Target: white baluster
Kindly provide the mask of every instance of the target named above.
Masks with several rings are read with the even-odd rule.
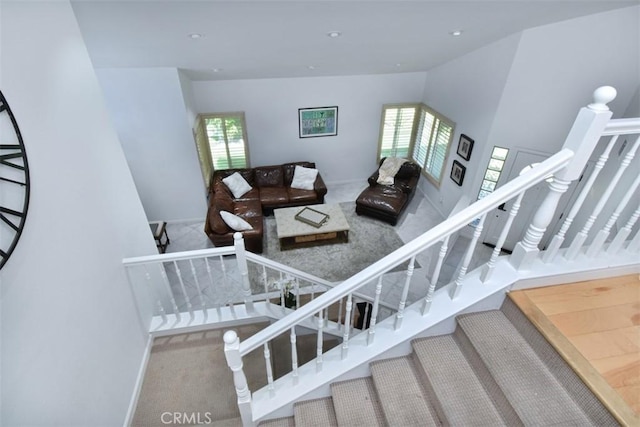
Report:
[[[575,236],[570,246],[565,255],[566,259],[571,260],[575,259],[587,238],[591,228],[600,214],[617,185],[622,176],[634,157],[640,143],[640,135],[636,140],[631,150],[628,151],[608,186],[602,195],[596,206],[580,232]]]
[[[268,280],[266,266],[263,265],[262,278],[263,283],[264,287],[265,295],[268,295],[269,293]]]
[[[440,248],[438,257],[430,283],[427,294],[424,301],[422,309],[422,315],[428,314],[433,300],[433,296],[440,274],[444,259],[448,250],[448,247],[450,236],[445,237],[442,244]]]
[[[233,378],[237,396],[237,401],[243,426],[253,426],[251,403],[251,393],[249,389],[246,377],[243,371],[243,366],[242,357],[239,351],[240,341],[235,331],[226,331],[223,337],[225,344],[224,351],[227,364],[233,373]]]
[[[344,329],[343,340],[341,352],[341,359],[344,360],[348,355],[350,324],[352,308],[352,296],[350,293],[347,297],[345,316],[344,321],[345,319]]]
[[[462,282],[465,276],[478,240],[483,228],[483,225],[486,217],[486,213],[479,217],[478,223],[475,228],[471,242],[470,242],[462,262],[459,273],[455,281],[450,298],[454,299],[458,296],[462,285]]]
[[[609,236],[611,229],[618,219],[623,210],[625,209],[628,203],[640,184],[640,174],[638,174],[628,190],[603,228],[598,233],[585,253],[589,257],[594,257],[601,249],[604,243]]]
[[[191,319],[193,322],[194,316],[194,315],[190,298],[186,290],[181,272],[181,271],[177,263],[177,261],[173,261],[174,267],[176,271],[183,294],[187,306],[187,310],[190,314]]]
[[[627,248],[628,251],[633,253],[634,252],[638,252],[640,249],[640,229],[636,234],[635,236],[629,244]]]
[[[242,280],[242,286],[244,297],[244,302],[248,312],[253,312],[254,308],[252,298],[250,283],[248,275],[248,267],[246,257],[244,240],[241,233],[237,232],[234,235],[234,245],[238,267]]]
[[[164,265],[160,265],[160,272],[166,289],[170,297],[170,301],[177,321],[179,322],[181,321],[181,317],[179,309],[177,305],[173,291],[171,288],[166,272]]]
[[[623,227],[621,228],[607,250],[608,254],[616,254],[620,249],[627,238],[630,234],[633,227],[640,217],[640,204]]]
[[[203,312],[204,319],[206,320],[208,316],[206,308],[206,305],[203,293],[202,293],[195,267],[194,266],[192,258],[191,260],[190,258],[189,262],[192,275],[198,292],[201,305],[201,308]]]
[[[159,313],[163,320],[163,324],[167,323],[167,318],[164,307],[156,289],[153,283],[152,284],[151,276],[147,268],[147,264],[143,265],[145,273],[146,282],[149,288],[151,296],[155,299],[157,304]],[[126,267],[127,276],[129,280],[129,283],[133,283],[130,277],[130,269]]]
[[[396,313],[396,317],[394,327],[396,330],[400,328],[402,323],[406,301],[410,284],[411,279],[414,271],[415,257],[414,255],[410,260],[406,273],[405,283],[403,289],[401,297],[399,304],[398,312]],[[363,320],[363,330],[365,324]]]
[[[379,276],[376,286],[373,306],[371,314],[371,318],[368,332],[367,341],[367,345],[369,345],[374,341],[375,330],[379,308],[379,302],[381,294],[382,286],[382,276]]]
[[[295,308],[296,310],[299,309],[300,305],[300,289],[299,284],[297,276],[294,280],[294,286],[295,304]]]
[[[291,352],[292,368],[292,372],[293,384],[297,386],[299,378],[298,375],[298,360],[296,339],[295,326],[291,328],[290,334]]]
[[[214,302],[214,306],[216,309],[220,319],[221,313],[218,294],[215,290],[213,278],[208,258],[204,258],[208,279],[209,279],[208,284],[212,299]]]
[[[572,224],[575,217],[577,215],[590,192],[599,174],[608,160],[610,153],[618,138],[616,134],[610,141],[604,151],[599,157],[593,171],[586,182],[557,234],[552,239],[542,257],[543,262],[548,263],[554,259],[558,251],[565,239],[566,233]]]
[[[341,324],[342,317],[343,303],[344,298],[341,298],[339,302],[338,316],[337,321],[338,330],[342,327]]]
[[[550,190],[536,212],[522,240],[517,243],[510,259],[510,263],[517,269],[527,269],[536,257],[539,252],[538,246],[548,226],[551,222],[555,214],[556,209],[560,199],[569,187],[569,181],[554,177],[548,186]]]
[[[233,286],[230,281],[228,272],[226,268],[226,264],[224,260],[223,256],[220,256],[221,267],[223,274],[224,281],[224,285],[225,289],[229,292],[233,292]],[[228,304],[232,309],[233,307],[233,302],[232,300],[228,300],[224,302],[224,306]],[[227,296],[225,293],[225,297]]]
[[[324,324],[323,313],[323,309],[318,312],[317,326],[318,330],[317,331],[317,345],[316,368],[316,372],[322,371],[323,359],[323,332]]]
[[[521,192],[517,197],[509,212],[505,225],[493,250],[491,257],[487,264],[483,267],[480,280],[485,283],[490,279],[494,270],[497,261],[512,225],[513,222],[519,210],[525,192]]]
[[[272,398],[275,395],[274,382],[272,367],[271,363],[270,352],[269,348],[268,343],[264,342],[264,356],[266,368],[267,377],[269,393]]]

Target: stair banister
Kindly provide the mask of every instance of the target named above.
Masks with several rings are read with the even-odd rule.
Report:
[[[593,94],[594,102],[585,107],[581,108],[562,148],[572,150],[574,155],[566,167],[558,171],[549,184],[549,192],[534,215],[532,222],[525,233],[523,240],[516,244],[510,262],[518,269],[528,269],[537,256],[539,251],[538,246],[548,226],[552,220],[561,197],[568,188],[570,183],[579,178],[601,137],[611,117],[612,113],[606,104],[615,99],[617,92],[612,86],[602,86],[595,90]]]
[[[563,149],[524,174],[507,183],[486,197],[474,203],[466,209],[454,215],[385,257],[346,280],[340,285],[332,289],[280,320],[240,343],[240,353],[244,356],[297,324],[340,299],[345,297],[372,280],[410,258],[413,254],[421,252],[456,231],[467,225],[475,219],[531,187],[567,165],[573,155],[573,150]]]

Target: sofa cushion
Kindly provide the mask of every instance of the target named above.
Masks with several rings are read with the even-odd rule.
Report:
[[[283,187],[260,187],[260,201],[262,205],[267,207],[280,205],[285,204],[289,202],[289,198],[287,188]]]
[[[407,160],[401,167],[397,173],[396,172],[395,178],[402,179],[408,179],[415,176],[418,176],[420,172],[420,167],[416,164]]]
[[[313,168],[307,168],[302,166],[296,165],[295,167],[294,176],[290,186],[295,189],[313,190],[315,181],[318,174],[318,170]]]
[[[240,217],[229,212],[225,210],[220,211],[220,215],[225,223],[232,229],[236,231],[244,231],[254,229],[250,224]]]
[[[400,214],[407,201],[407,194],[401,190],[393,187],[380,185],[375,187],[368,187],[357,197],[356,204],[395,215]]]
[[[244,179],[242,175],[236,172],[222,180],[227,186],[235,198],[239,198],[241,197],[252,189],[251,185]]]
[[[289,202],[294,203],[303,202],[307,201],[312,202],[316,201],[317,195],[314,190],[307,190],[291,188],[287,188],[288,194]]]
[[[254,170],[255,183],[259,188],[270,187],[284,187],[283,175],[283,171],[281,166],[270,166],[268,167],[259,167]]]
[[[226,197],[223,195],[218,195],[215,200],[213,200],[208,211],[208,216],[207,220],[212,231],[219,234],[223,234],[228,232],[229,228],[222,218],[220,214],[221,211],[233,211],[234,207],[234,204],[230,197]]]
[[[237,202],[234,204],[234,208],[233,213],[239,216],[248,221],[251,218],[259,217],[261,220],[263,216],[261,204],[259,200],[246,200],[248,201]]]

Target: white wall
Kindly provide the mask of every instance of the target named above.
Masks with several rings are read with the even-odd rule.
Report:
[[[193,81],[193,95],[199,113],[245,111],[250,154],[252,166],[278,164],[290,161],[307,160],[315,162],[325,182],[339,182],[359,180],[363,182],[375,169],[382,104],[401,102],[419,102],[423,91],[425,73],[405,73],[407,74],[280,79],[224,81]],[[322,106],[338,106],[338,135],[334,137],[299,138],[298,127],[298,108],[318,107]]]
[[[178,70],[174,68],[159,68],[155,69],[100,69],[96,70],[112,118],[118,133],[148,219],[152,221],[159,220],[186,220],[203,218],[206,213],[206,193],[187,112],[188,97],[183,97],[182,85]]]
[[[455,122],[456,128],[440,189],[425,180],[420,181],[422,189],[446,218],[462,195],[467,194],[472,202],[477,196],[478,188],[474,181],[474,177],[483,166],[482,160],[489,158],[491,147],[488,148],[487,140],[500,100],[504,86],[520,40],[519,34],[498,41],[429,71],[427,75],[423,102]],[[466,161],[456,154],[459,138],[463,133],[475,141],[470,160]],[[454,159],[467,167],[466,175],[462,188],[449,178]]]
[[[24,232],[14,253],[0,273],[1,299],[2,403],[1,424],[8,426],[27,425],[106,426],[123,425],[146,343],[122,264],[122,257],[155,253],[155,245],[122,150],[103,103],[101,92],[69,2],[4,2],[0,4],[1,64],[0,85],[17,119],[26,145],[31,172],[31,202]]]
[[[442,189],[438,191],[427,182],[422,183],[424,192],[435,202],[442,196],[445,215],[450,210],[463,192],[474,198],[478,192],[483,172],[493,146],[497,145],[516,150],[524,147],[538,151],[555,152],[561,147],[579,109],[590,102],[593,90],[604,84],[615,86],[620,94],[611,105],[615,117],[621,117],[639,86],[639,7],[631,7],[530,29],[480,49],[429,71],[425,88],[424,102],[456,122],[456,133]],[[464,162],[455,153],[460,132],[476,140],[470,162]],[[463,189],[458,189],[448,177],[453,159],[457,159],[467,166],[467,176]]]

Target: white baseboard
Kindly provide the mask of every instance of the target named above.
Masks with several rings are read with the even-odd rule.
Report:
[[[151,349],[153,344],[153,337],[150,333],[148,337],[146,346],[136,380],[130,403],[123,425],[125,427],[131,426],[139,398],[143,381],[146,373],[146,369],[149,361]]]

